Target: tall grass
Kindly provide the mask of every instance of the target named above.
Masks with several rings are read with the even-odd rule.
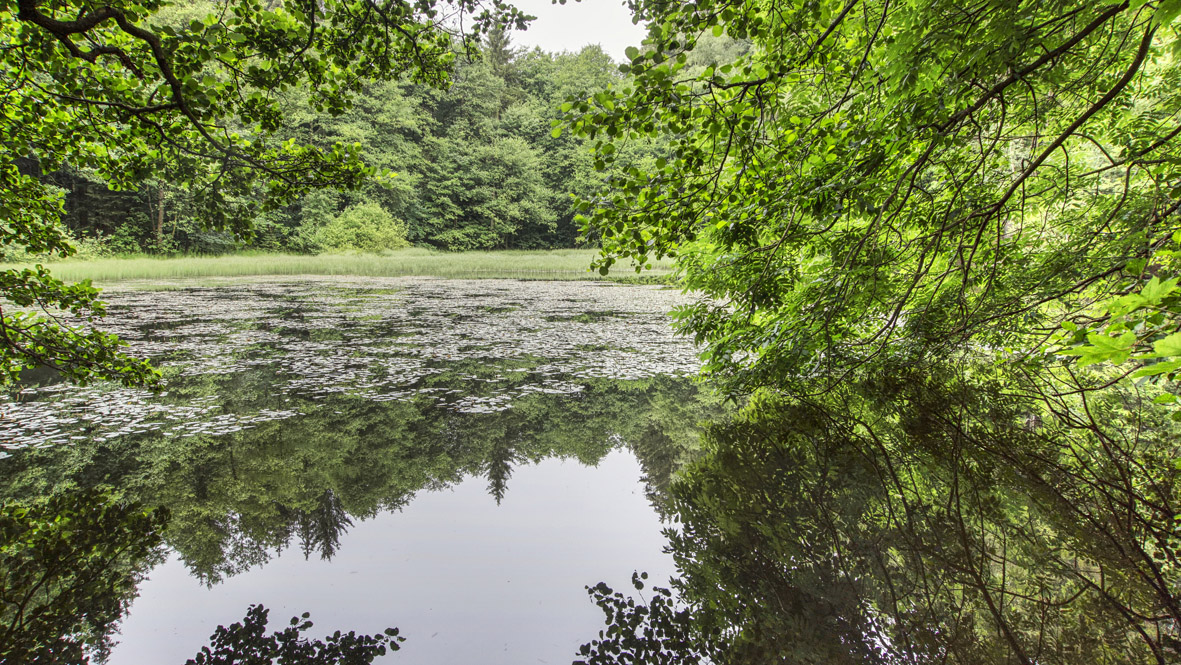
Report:
[[[378,254],[327,254],[321,255],[241,254],[212,257],[138,257],[56,261],[48,266],[55,277],[69,281],[89,279],[99,285],[130,280],[139,280],[278,275],[407,276],[429,276],[449,278],[504,278],[569,280],[602,278],[588,269],[596,250],[497,251],[452,253],[436,252],[419,247]],[[652,270],[643,271],[645,275],[664,275],[671,270],[671,262],[657,262]],[[612,270],[612,276],[624,277],[636,275],[625,264]]]

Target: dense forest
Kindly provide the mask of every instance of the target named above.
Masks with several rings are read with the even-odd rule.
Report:
[[[365,162],[383,171],[382,176],[359,191],[318,190],[274,211],[261,211],[246,197],[238,214],[249,216],[255,233],[244,241],[227,232],[208,229],[188,190],[161,178],[134,182],[132,189],[112,190],[92,171],[67,165],[44,176],[44,181],[65,191],[65,225],[90,253],[222,253],[239,248],[309,252],[329,250],[375,251],[417,244],[448,250],[573,247],[579,237],[572,194],[589,195],[598,179],[585,141],[567,133],[555,138],[550,130],[564,101],[620,81],[619,66],[596,45],[574,53],[554,54],[514,47],[508,34],[500,30],[487,37],[478,53],[457,63],[450,86],[441,90],[406,78],[368,83],[341,115],[318,113],[310,106],[307,91],[293,88],[282,93],[282,108],[287,121],[275,138],[330,148],[335,143],[360,144]],[[192,6],[186,13],[203,14],[208,7]]]

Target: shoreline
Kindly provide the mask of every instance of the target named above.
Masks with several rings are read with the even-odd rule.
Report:
[[[597,251],[592,249],[516,250],[447,253],[418,248],[412,248],[379,254],[339,254],[297,255],[278,253],[246,253],[207,257],[200,256],[103,258],[41,262],[54,277],[69,282],[89,280],[99,287],[139,281],[272,276],[281,277],[317,276],[368,277],[433,277],[453,279],[512,279],[558,281],[605,281],[629,283],[672,283],[672,260],[656,261],[653,268],[637,273],[629,266],[620,266],[605,277],[588,268]],[[26,268],[39,262],[4,263],[3,268]]]

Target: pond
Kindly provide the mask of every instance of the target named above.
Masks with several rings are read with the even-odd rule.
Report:
[[[78,388],[42,377],[0,406],[0,491],[5,499],[26,499],[74,488],[105,487],[122,497],[170,510],[165,549],[149,561],[108,663],[181,663],[196,653],[216,626],[240,620],[252,602],[270,607],[273,629],[304,610],[312,613],[315,637],[340,629],[372,633],[396,625],[408,639],[391,663],[567,663],[604,621],[583,587],[603,581],[621,588],[638,568],[663,581],[674,572],[666,547],[663,493],[675,469],[695,452],[697,423],[721,408],[692,382],[698,365],[692,344],[671,334],[666,313],[688,297],[668,288],[590,282],[408,279],[304,278],[217,282],[194,286],[178,282],[109,291],[107,328],[163,367],[167,384],[161,393],[105,385]]]

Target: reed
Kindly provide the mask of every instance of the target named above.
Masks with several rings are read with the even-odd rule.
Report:
[[[56,261],[47,265],[55,276],[68,282],[89,279],[97,285],[133,280],[279,275],[407,276],[430,276],[448,278],[506,278],[560,280],[603,279],[588,268],[597,251],[579,249],[445,253],[421,248],[410,248],[378,254],[338,254],[304,255],[247,253],[210,257],[156,257],[144,256]],[[642,274],[655,276],[668,275],[672,266],[670,261],[662,261]],[[637,275],[626,266],[617,266],[610,277],[628,279]],[[9,264],[1,267],[21,267],[21,264]]]

